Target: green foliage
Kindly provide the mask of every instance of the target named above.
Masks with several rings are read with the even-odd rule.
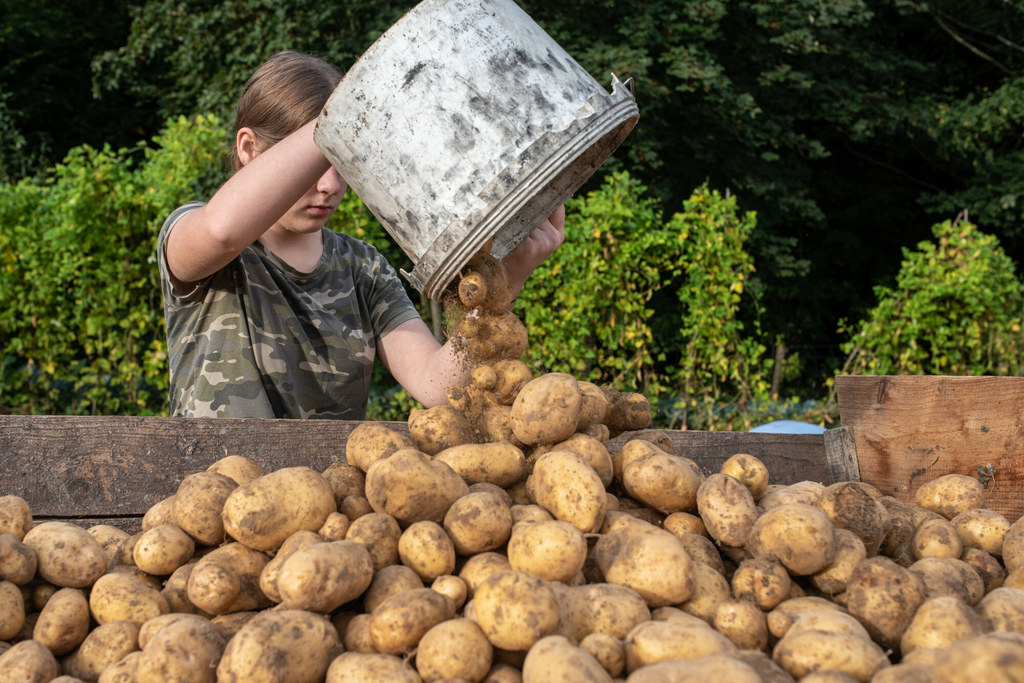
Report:
[[[154,140],[155,148],[142,144],[135,150],[77,147],[42,180],[26,179],[14,185],[0,185],[0,259],[0,307],[8,313],[0,320],[0,350],[3,360],[0,382],[0,411],[60,414],[152,414],[166,411],[167,379],[165,335],[154,243],[162,221],[176,205],[207,192],[224,151],[224,131],[215,119],[199,117],[193,120],[179,119]]]
[[[947,221],[933,226],[934,240],[919,243],[916,251],[904,250],[904,260],[894,288],[876,286],[878,302],[866,318],[853,326],[841,322],[840,331],[849,338],[842,348],[848,355],[843,371],[847,374],[874,374],[1019,375],[1023,369],[1024,345],[1021,334],[1024,287],[1016,276],[1014,264],[1005,254],[994,236],[980,232],[973,223]]]
[[[748,331],[739,316],[746,283],[755,270],[751,258],[743,248],[757,221],[753,213],[739,214],[735,197],[724,197],[704,184],[684,204],[684,211],[674,216],[666,228],[680,236],[686,280],[677,293],[683,310],[681,334],[683,342],[678,368],[672,373],[681,408],[683,425],[712,424],[715,409],[725,402],[741,407],[729,427],[751,427],[745,408],[749,402],[768,399],[769,388],[765,373],[771,369],[764,359],[766,348],[760,341],[760,327],[755,318]],[[754,313],[760,313],[760,306],[753,300]]]
[[[517,311],[526,326],[530,339],[526,360],[535,372],[566,372],[585,380],[643,393],[655,403],[683,396],[675,413],[676,426],[693,426],[694,422],[732,426],[749,422],[745,408],[725,421],[708,417],[730,402],[744,407],[749,400],[767,398],[763,344],[757,343],[758,325],[747,330],[739,318],[745,282],[754,267],[741,245],[756,224],[752,214],[739,216],[735,198],[726,197],[702,184],[684,204],[683,211],[665,221],[654,200],[644,196],[646,187],[623,172],[609,175],[601,188],[569,203],[565,244],[533,274],[517,303]],[[666,315],[656,317],[655,301],[666,293],[677,302]]]

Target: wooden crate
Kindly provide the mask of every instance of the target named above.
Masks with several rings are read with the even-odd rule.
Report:
[[[1014,521],[1024,512],[1024,378],[1006,377],[898,376],[837,376],[836,382],[841,422],[853,440],[860,479],[901,500],[912,501],[916,490],[924,483],[946,474],[961,474],[987,482],[987,506]]]
[[[321,471],[334,462],[343,462],[346,440],[358,422],[326,420],[204,419],[132,417],[0,416],[0,495],[15,494],[27,500],[36,520],[58,519],[79,521],[84,524],[109,523],[130,530],[138,529],[142,514],[158,501],[174,493],[184,475],[205,469],[217,459],[230,454],[249,456],[270,470],[292,465],[306,465]],[[774,482],[787,483],[807,480],[824,482],[855,478],[853,450],[841,430],[831,430],[824,435],[796,435],[732,432],[666,431],[678,453],[694,459],[706,472],[716,471],[728,456],[743,451],[764,459]],[[393,428],[408,432],[405,423],[386,423]],[[611,444],[616,450],[629,435],[624,434]],[[831,455],[826,457],[828,443]]]

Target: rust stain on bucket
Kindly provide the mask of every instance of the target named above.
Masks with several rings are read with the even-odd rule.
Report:
[[[318,146],[414,263],[412,271],[404,274],[416,289],[436,300],[472,256],[492,237],[492,253],[500,259],[595,172],[635,126],[639,114],[633,94],[614,77],[609,94],[512,0],[424,0],[384,33],[349,70],[325,106],[314,135]]]

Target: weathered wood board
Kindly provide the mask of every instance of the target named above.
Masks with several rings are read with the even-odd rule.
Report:
[[[359,422],[327,420],[209,419],[138,417],[0,416],[0,495],[15,494],[27,499],[35,519],[74,519],[92,523],[111,523],[125,528],[134,525],[153,504],[174,493],[183,476],[204,469],[227,454],[244,455],[262,464],[268,471],[291,465],[306,465],[321,471],[334,462],[344,462],[345,441]],[[729,455],[746,451],[765,460],[774,482],[787,483],[804,480],[829,481],[823,436],[730,432],[666,431],[679,454],[692,458],[706,471],[716,471]],[[387,423],[390,427],[407,433],[406,423]],[[611,446],[615,450],[630,434],[621,435]]]
[[[978,468],[995,470],[987,489],[987,506],[1014,521],[1024,512],[1024,378],[1004,377],[897,376],[836,376],[841,424],[853,434],[861,480],[876,486],[885,493],[910,502],[921,484],[953,472],[985,481],[987,477]]]

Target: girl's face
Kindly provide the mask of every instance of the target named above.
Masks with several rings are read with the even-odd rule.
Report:
[[[336,210],[347,189],[347,183],[332,166],[285,214],[276,225],[286,231],[296,233],[305,233],[318,232]]]

